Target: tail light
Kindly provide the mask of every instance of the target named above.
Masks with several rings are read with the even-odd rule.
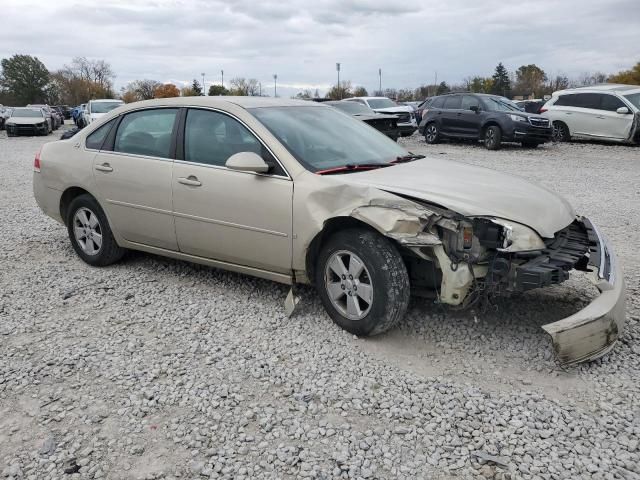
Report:
[[[41,150],[40,150],[36,153],[34,161],[34,170],[35,172],[39,172],[41,171],[40,164],[40,154]]]
[[[549,110],[545,108],[541,108],[539,112],[541,114]]]

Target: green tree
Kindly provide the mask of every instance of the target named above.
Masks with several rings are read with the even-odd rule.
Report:
[[[496,66],[496,68],[492,78],[493,81],[491,89],[491,93],[502,96],[509,97],[511,93],[511,83],[509,77],[508,72],[501,62]]]
[[[191,86],[191,89],[193,93],[193,96],[201,96],[203,93],[202,88],[199,83],[195,78]]]
[[[442,95],[450,92],[451,90],[445,81],[442,81],[438,86],[436,91],[436,95]]]
[[[351,97],[353,96],[352,89],[352,85],[350,80],[344,80],[346,81],[341,81],[339,85],[335,85],[330,88],[324,97],[333,100],[338,100]]]
[[[47,96],[47,87],[50,80],[50,76],[49,72],[45,66],[38,58],[27,55],[19,55],[17,54],[8,59],[3,59],[0,63],[2,70],[0,77],[0,88],[5,91],[17,104],[40,103],[45,101]]]
[[[547,75],[541,68],[534,64],[520,66],[516,71],[516,84],[514,88],[518,95],[526,96],[531,95],[539,97],[544,88],[544,85],[547,80]]]
[[[229,92],[224,86],[220,85],[214,85],[216,84],[212,85],[211,85],[208,91],[208,95],[211,96],[218,96],[222,95],[223,96],[231,94]]]
[[[622,71],[609,77],[608,81],[612,83],[617,83],[633,85],[640,85],[640,61],[634,66],[630,70]]]

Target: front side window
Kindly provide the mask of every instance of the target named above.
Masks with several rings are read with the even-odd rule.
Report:
[[[462,99],[462,109],[468,110],[473,106],[480,108],[480,103],[478,98],[474,96],[468,95],[464,95]]]
[[[115,121],[114,119],[99,127],[93,132],[87,136],[85,143],[86,148],[89,149],[100,150],[109,132]]]
[[[484,101],[488,111],[509,112],[523,112],[515,103],[504,97],[484,97]]]
[[[173,108],[158,109],[138,111],[125,115],[118,128],[115,138],[114,151],[119,152],[133,154],[166,158],[170,158],[170,150],[173,127],[178,110]]]
[[[267,149],[263,145],[247,128],[235,119],[223,113],[208,110],[190,109],[187,114],[185,126],[184,145],[184,161],[224,167],[229,157],[237,153],[244,152],[253,152],[261,156],[271,168],[269,173],[274,174],[284,175],[284,172]]]
[[[445,100],[445,97],[438,97],[434,99],[431,105],[432,108],[436,108],[440,109],[443,108]]]
[[[455,95],[451,96],[445,97],[444,108],[447,109],[460,109],[461,107],[462,97],[458,95]]]
[[[407,156],[407,152],[396,143],[359,120],[342,114],[327,106],[298,106],[294,107],[276,107],[254,108],[249,110],[289,151],[304,167],[313,172],[348,165],[358,165],[373,164],[388,165],[399,157]]]
[[[614,95],[606,94],[601,94],[600,109],[603,110],[615,112],[618,108],[622,107],[626,107],[622,100]]]

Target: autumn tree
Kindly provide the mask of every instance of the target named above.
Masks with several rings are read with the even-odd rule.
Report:
[[[171,98],[180,96],[180,90],[174,84],[168,83],[167,84],[161,85],[157,87],[154,92],[154,98]]]
[[[45,66],[38,58],[27,55],[19,55],[17,54],[8,59],[2,59],[0,63],[2,70],[0,77],[0,90],[4,91],[7,97],[13,99],[13,103],[19,104],[38,103],[44,102],[46,97],[46,88],[50,80],[49,72]]]
[[[473,76],[465,79],[465,89],[470,92],[477,93],[490,93],[493,83],[493,79],[489,77]]]
[[[511,83],[508,72],[504,65],[500,62],[496,67],[495,71],[492,77],[491,93],[502,96],[509,97],[511,93]]]
[[[181,96],[186,97],[200,95],[191,87],[193,86],[186,86],[182,88],[181,89]]]
[[[609,77],[608,81],[612,83],[616,83],[632,85],[640,85],[640,61],[636,65],[629,70],[622,71]]]
[[[534,64],[520,66],[516,71],[516,83],[513,90],[519,95],[526,96],[532,95],[535,97],[540,95],[544,88],[545,83],[547,80],[547,75],[541,68]]]
[[[93,98],[112,98],[116,96],[113,90],[113,81],[115,75],[110,65],[105,60],[90,60],[84,57],[77,57],[72,60],[71,64],[62,66],[63,68],[51,74],[52,81],[55,82],[59,90],[60,99],[60,103],[71,105],[77,105]]]
[[[218,96],[222,95],[222,96],[231,94],[229,92],[224,86],[220,85],[214,85],[216,84],[209,86],[208,95],[211,96]]]

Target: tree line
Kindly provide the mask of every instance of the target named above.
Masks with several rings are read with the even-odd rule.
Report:
[[[93,98],[120,98],[126,102],[169,97],[203,95],[204,87],[195,78],[191,84],[182,88],[170,83],[165,84],[151,79],[136,80],[129,83],[118,92],[114,91],[115,72],[106,60],[94,60],[77,56],[59,70],[51,71],[35,56],[17,54],[0,60],[0,104],[13,105],[24,105],[30,103],[46,103],[54,105],[77,105]],[[640,62],[631,68],[611,75],[600,72],[584,73],[576,78],[571,79],[564,75],[549,76],[542,68],[534,64],[524,65],[510,73],[501,62],[496,66],[492,77],[474,76],[465,78],[462,83],[449,85],[445,80],[437,84],[425,84],[413,89],[406,88],[402,89],[389,88],[371,93],[375,96],[385,96],[402,101],[421,100],[430,96],[453,92],[491,93],[511,98],[515,96],[523,97],[540,98],[557,90],[606,82],[640,85]],[[223,85],[211,85],[207,92],[209,96],[226,95],[249,96],[264,95],[260,82],[254,78],[235,77],[230,80],[228,88]],[[369,96],[365,87],[352,85],[351,81],[346,80],[330,87],[324,98],[335,100],[357,96]],[[308,99],[320,98],[319,90],[306,89],[296,94],[294,98]]]

